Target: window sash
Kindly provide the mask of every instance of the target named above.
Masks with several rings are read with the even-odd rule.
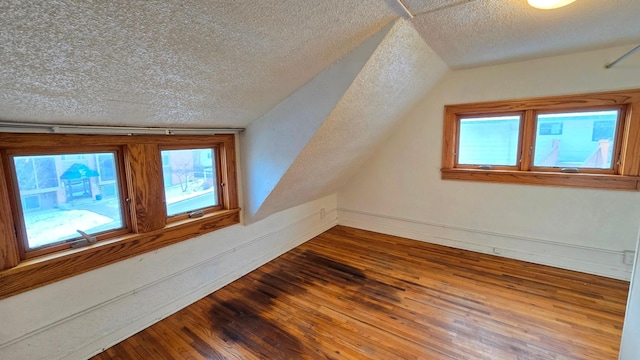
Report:
[[[456,145],[455,162],[455,167],[460,168],[476,169],[499,170],[514,170],[518,169],[521,157],[522,147],[522,139],[521,134],[523,130],[524,122],[522,113],[501,112],[501,113],[476,114],[468,115],[457,115],[457,128],[458,130],[455,141]],[[477,163],[460,163],[459,159],[462,151],[462,140],[461,142],[462,124],[463,121],[473,121],[474,119],[499,118],[511,118],[515,117],[519,118],[516,145],[510,147],[514,147],[514,163],[513,165],[493,163],[491,162]]]
[[[599,107],[581,108],[573,108],[560,110],[548,111],[539,110],[534,112],[535,118],[532,143],[534,147],[531,158],[531,170],[545,172],[562,172],[562,168],[572,168],[569,166],[551,166],[535,165],[535,146],[537,138],[540,135],[537,132],[539,115],[545,115],[575,113],[600,112],[605,111],[617,111],[616,123],[613,132],[613,142],[608,146],[611,153],[611,166],[607,168],[591,167],[585,166],[581,167],[577,167],[578,173],[609,174],[613,175],[620,174],[620,158],[624,134],[626,114],[626,106],[597,106]]]
[[[20,157],[50,157],[55,160],[54,156],[61,156],[61,161],[71,162],[76,161],[83,161],[87,154],[114,154],[114,170],[117,178],[118,186],[119,212],[121,223],[121,227],[95,233],[89,235],[96,237],[97,241],[101,241],[123,235],[131,231],[129,218],[126,212],[126,198],[127,191],[125,178],[123,177],[122,150],[118,147],[93,146],[95,147],[61,147],[54,149],[37,148],[23,149],[11,149],[6,151],[7,171],[10,192],[13,196],[11,203],[13,209],[16,234],[18,242],[18,247],[21,259],[28,259],[69,249],[78,241],[82,241],[83,237],[79,235],[74,237],[33,247],[29,243],[25,214],[21,197],[26,193],[21,193],[15,164],[13,159]],[[58,186],[50,189],[57,190],[65,184],[58,178]],[[83,155],[83,159],[78,158]]]
[[[137,135],[133,136],[117,135],[37,134],[0,133],[0,299],[90,270],[116,262],[239,223],[240,219],[236,178],[235,135]],[[105,149],[118,149],[119,179],[122,185],[123,199],[127,199],[124,219],[130,224],[122,234],[111,236],[90,246],[74,249],[61,249],[43,256],[37,252],[30,252],[28,260],[20,250],[21,242],[16,235],[20,230],[20,221],[17,217],[16,185],[11,177],[10,154],[32,154],[98,152]],[[178,221],[168,221],[160,193],[162,189],[162,162],[159,150],[160,146],[219,147],[219,181],[225,185],[220,187],[220,209],[206,214],[199,218],[188,218]]]
[[[168,154],[163,151],[186,150],[212,149],[212,165],[215,170],[215,179],[212,184],[214,188],[215,196],[215,205],[191,209],[187,211],[176,213],[171,215],[167,214],[167,221],[172,222],[187,219],[193,216],[192,214],[198,213],[205,214],[221,210],[223,207],[221,172],[222,172],[221,166],[222,162],[220,146],[216,145],[210,146],[202,146],[198,147],[190,146],[164,146],[160,147],[160,152],[162,160],[163,176],[164,185],[163,190],[165,190],[167,185],[165,174],[165,170],[170,168],[170,156],[167,157]],[[168,211],[168,208],[166,196],[166,191],[163,191],[163,197],[165,205],[165,210]]]
[[[521,184],[626,190],[638,190],[640,183],[640,89],[628,90],[504,101],[449,105],[445,106],[442,149],[442,161],[441,174],[443,180],[462,180]],[[613,146],[613,169],[581,168],[578,173],[561,172],[561,168],[533,166],[533,151],[537,127],[536,114],[591,110],[599,109],[620,109],[616,130],[616,140]],[[519,112],[523,114],[523,127],[520,134],[521,152],[518,166],[514,168],[491,167],[491,169],[482,169],[477,166],[467,166],[459,164],[456,159],[460,128],[459,117],[509,114]]]

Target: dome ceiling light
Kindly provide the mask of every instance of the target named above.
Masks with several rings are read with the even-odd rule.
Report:
[[[554,9],[562,7],[570,4],[574,2],[576,0],[528,0],[529,5],[536,8],[541,9]]]

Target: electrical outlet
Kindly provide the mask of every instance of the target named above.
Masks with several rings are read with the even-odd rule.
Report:
[[[635,256],[635,251],[628,250],[624,250],[626,251],[623,251],[623,263],[626,265],[633,265],[634,260]]]
[[[325,219],[326,213],[324,208],[321,208],[320,211],[320,219],[323,220]]]

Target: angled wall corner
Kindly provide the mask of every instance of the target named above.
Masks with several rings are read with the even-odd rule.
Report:
[[[266,114],[252,123],[241,135],[240,150],[242,169],[244,176],[244,221],[248,223],[253,222],[256,213],[300,153],[334,109],[344,94],[392,28],[395,23],[392,22],[337,62],[295,92]]]
[[[350,179],[366,160],[383,141],[394,127],[415,104],[429,91],[448,69],[445,63],[425,42],[408,21],[400,19],[393,26],[331,112],[303,148],[258,209],[254,207],[252,215],[254,219],[260,219],[277,212],[335,192]],[[258,175],[255,168],[251,168],[254,176]]]

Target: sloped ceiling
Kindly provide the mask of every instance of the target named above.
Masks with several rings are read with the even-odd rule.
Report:
[[[304,147],[273,189],[255,211],[245,212],[246,219],[251,221],[260,219],[278,211],[336,192],[360,167],[370,154],[387,136],[396,123],[441,77],[447,70],[446,65],[423,41],[407,21],[398,20],[381,41],[371,56],[314,135]],[[260,177],[263,173],[257,172],[251,176]],[[255,203],[249,210],[255,210]],[[276,158],[282,155],[272,154]],[[278,141],[289,141],[285,138]]]
[[[620,45],[637,45],[640,41],[640,0],[577,0],[567,7],[552,11],[537,10],[528,6],[525,0],[400,0],[415,17],[408,20],[399,0],[261,0],[187,1],[172,0],[100,1],[63,0],[41,1],[0,0],[0,121],[39,122],[62,124],[179,127],[247,127],[240,161],[244,166],[247,218],[256,220],[283,209],[334,192],[352,175],[411,106],[450,68],[457,69]],[[337,61],[358,52],[342,79],[335,79]],[[374,45],[368,59],[361,57],[368,41]]]
[[[115,125],[204,127],[245,127],[263,115],[303,85],[389,23],[405,14],[396,0],[266,0],[182,1],[174,0],[100,1],[58,0],[42,1],[0,0],[0,120]],[[425,41],[451,68],[468,67],[622,44],[640,43],[640,0],[579,0],[562,9],[547,11],[532,9],[522,0],[403,0],[412,13],[418,15],[410,22]]]
[[[568,6],[553,10],[544,10],[536,9],[528,5],[526,0],[438,0],[434,1],[404,0],[408,8],[417,15],[413,22],[417,30],[428,44],[439,54],[451,68],[464,68],[550,56],[614,46],[640,43],[640,0],[617,0],[613,1],[593,0],[577,0]]]
[[[334,62],[397,17],[392,7],[380,0],[339,1],[294,0],[262,1],[231,0],[223,1],[94,1],[66,0],[42,1],[0,0],[0,116],[3,120],[149,126],[245,126],[265,113]]]
[[[254,218],[266,199],[299,156],[302,150],[316,134],[318,130],[333,111],[387,35],[393,26],[392,22],[336,63],[299,89],[273,109],[250,125],[241,135],[241,152],[243,156],[242,162],[245,184],[245,219]],[[304,200],[310,200],[305,195]]]

